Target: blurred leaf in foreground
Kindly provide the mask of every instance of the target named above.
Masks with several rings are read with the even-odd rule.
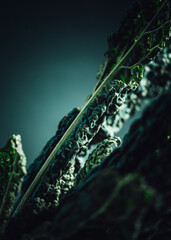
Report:
[[[12,135],[12,136],[8,141],[5,147],[0,150],[0,233],[3,233],[5,229],[7,223],[12,211],[13,205],[20,190],[23,177],[26,175],[26,158],[22,149],[21,139],[21,135]]]

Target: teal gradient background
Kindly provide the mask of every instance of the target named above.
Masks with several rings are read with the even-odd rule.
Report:
[[[7,139],[13,134],[20,134],[22,138],[23,148],[28,161],[28,165],[36,158],[45,144],[55,133],[60,119],[75,107],[81,107],[87,97],[92,91],[96,81],[96,73],[100,65],[105,59],[104,54],[107,49],[107,37],[114,31],[116,31],[125,12],[129,7],[131,1],[126,0],[101,2],[92,0],[76,2],[72,1],[43,1],[39,2],[35,1],[5,1],[1,3],[0,12],[0,26],[1,30],[0,49],[0,147],[4,146]]]

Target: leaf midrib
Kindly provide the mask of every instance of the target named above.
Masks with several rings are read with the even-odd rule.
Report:
[[[100,92],[103,87],[110,81],[111,81],[120,69],[121,65],[126,61],[126,59],[135,47],[142,37],[155,18],[161,10],[167,1],[167,0],[164,1],[164,2],[156,13],[151,20],[144,29],[143,31],[134,43],[120,60],[109,74],[105,77],[103,81],[84,106],[82,108],[80,112],[69,127],[65,133],[57,144],[54,148],[49,156],[40,169],[30,185],[22,198],[13,214],[13,217],[16,213],[17,214],[27,201],[30,196],[34,190],[40,180],[45,174],[50,164],[53,160],[57,152],[65,141],[69,138],[72,133],[72,131],[79,121],[86,108],[97,96]]]

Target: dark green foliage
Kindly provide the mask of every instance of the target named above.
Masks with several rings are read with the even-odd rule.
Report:
[[[107,239],[111,240],[116,239],[132,239],[136,240],[147,239],[162,239],[167,240],[171,237],[170,228],[171,216],[169,211],[170,207],[171,196],[170,192],[171,186],[170,176],[171,166],[170,162],[171,156],[171,116],[167,113],[171,106],[171,92],[168,92],[151,104],[144,114],[142,118],[133,125],[122,146],[114,151],[109,157],[104,159],[99,166],[90,170],[86,176],[84,181],[77,185],[73,192],[68,195],[57,209],[38,216],[31,215],[30,209],[26,210],[19,216],[20,218],[9,228],[8,235],[10,240],[11,234],[14,230],[18,232],[18,240],[22,234],[24,239],[44,239],[66,239],[71,240],[80,238],[85,240],[94,239]],[[24,218],[26,222],[34,222],[31,226],[26,228],[20,223]]]
[[[116,114],[122,104],[125,101],[127,92],[136,88],[142,76],[142,65],[150,61],[164,46],[163,42],[165,41],[169,34],[168,20],[169,16],[168,4],[167,1],[158,1],[154,2],[152,1],[148,4],[149,10],[146,9],[147,5],[147,1],[137,1],[129,11],[126,17],[116,35],[112,35],[109,41],[109,50],[107,54],[108,61],[103,75],[99,79],[100,85],[89,98],[75,119],[65,133],[61,139],[54,147],[38,172],[18,205],[17,210],[18,211],[23,207],[28,199],[42,195],[42,190],[47,189],[47,185],[55,184],[69,169],[75,159],[83,147],[87,146],[99,131],[106,117],[110,115]],[[159,28],[156,28],[160,22],[161,24]],[[33,195],[35,188],[37,193]],[[115,43],[117,47],[114,50]],[[124,37],[128,37],[126,41]],[[127,76],[127,80],[123,79]],[[45,180],[42,179],[46,175]],[[135,23],[135,18],[138,21]]]
[[[97,76],[98,81],[92,94],[87,99],[82,109],[75,109],[62,119],[55,136],[51,138],[40,155],[31,166],[22,188],[21,198],[12,219],[9,224],[5,238],[10,240],[14,233],[17,239],[60,239],[76,239],[95,240],[101,235],[101,239],[130,239],[137,240],[158,238],[163,239],[164,233],[170,231],[170,217],[169,213],[170,193],[170,145],[171,131],[170,124],[171,120],[167,110],[171,108],[171,96],[169,92],[151,105],[140,120],[134,124],[122,147],[115,151],[107,157],[111,150],[110,146],[113,142],[105,124],[108,120],[118,121],[118,130],[121,126],[123,121],[122,111],[128,111],[129,116],[133,115],[142,104],[144,99],[148,99],[168,90],[170,86],[169,64],[165,64],[165,68],[158,65],[160,69],[156,76],[151,76],[145,65],[158,55],[159,51],[164,47],[171,30],[170,26],[169,3],[163,0],[140,0],[135,2],[126,15],[118,31],[108,39],[109,48],[106,54],[107,60],[101,66]],[[88,157],[87,151],[93,143],[99,143]],[[138,89],[139,83],[143,76],[144,68],[146,72],[147,80],[144,85],[144,78]],[[83,154],[85,158],[85,163],[83,169],[79,158]],[[166,58],[161,55],[159,62]],[[137,91],[132,93],[132,89]],[[116,136],[112,136],[115,141]]]
[[[122,107],[119,111],[112,115],[107,117],[106,121],[107,125],[111,125],[113,129],[113,133],[117,133],[122,127],[124,122],[138,111],[153,98],[154,98],[160,94],[170,89],[171,85],[171,43],[170,39],[167,43],[165,48],[156,56],[155,60],[151,61],[149,64],[145,65],[145,70],[143,78],[140,83],[137,89],[129,94],[128,94],[125,102]]]
[[[110,84],[105,88],[103,90],[99,98],[94,100],[85,110],[85,112],[82,116],[80,125],[76,126],[71,136],[61,147],[57,153],[55,157],[53,162],[46,173],[46,177],[42,181],[32,196],[29,202],[29,206],[30,210],[36,213],[41,212],[45,209],[56,206],[58,205],[63,193],[67,194],[66,193],[74,184],[74,178],[75,170],[77,163],[75,158],[81,149],[89,143],[98,132],[103,123],[106,112],[109,114],[114,111],[117,111],[118,106],[120,106],[121,96],[122,92],[125,91],[126,85],[120,81],[114,80],[111,89]],[[29,182],[32,177],[33,176],[29,174],[24,183],[24,188]],[[40,162],[36,160],[30,168],[30,170]],[[71,179],[71,182],[65,180],[67,179]],[[110,97],[107,99],[108,94]],[[41,155],[40,157],[37,159],[41,159]],[[34,174],[34,171],[30,173]],[[23,195],[22,193],[21,199]],[[106,104],[108,107],[107,109]]]
[[[84,179],[86,175],[91,169],[99,164],[100,164],[101,160],[105,157],[107,157],[111,153],[113,149],[112,149],[111,145],[115,145],[115,147],[118,147],[121,143],[121,142],[120,138],[117,137],[113,139],[108,139],[104,140],[99,144],[97,146],[92,152],[89,156],[85,163],[84,167],[80,170],[76,178],[76,184],[77,184]]]
[[[78,196],[76,189],[75,197],[71,198],[72,202],[68,200],[65,204],[65,212],[62,207],[55,218],[55,227],[60,221],[60,226],[58,230],[54,230],[53,225],[49,226],[49,232],[52,232],[52,236],[57,236],[66,235],[68,239],[73,239],[72,235],[78,238],[83,234],[85,228],[93,227],[90,235],[84,233],[84,238],[88,240],[91,235],[95,240],[99,233],[98,229],[104,228],[103,233],[105,232],[109,239],[121,238],[122,239],[148,239],[161,237],[163,239],[170,239],[166,237],[171,236],[170,230],[170,225],[171,215],[169,214],[170,204],[170,176],[171,166],[170,162],[171,156],[171,143],[170,139],[171,133],[171,117],[168,113],[168,110],[171,109],[171,92],[168,92],[152,104],[145,112],[142,118],[133,125],[123,145],[120,149],[114,151],[108,158],[104,160],[100,167],[94,170],[88,175],[86,180],[78,189]],[[64,230],[59,231],[60,228],[69,226],[73,220],[68,218],[68,222],[63,220],[65,224],[61,224],[63,214],[67,211],[81,219],[81,226],[75,222],[69,227],[70,231],[64,234]],[[73,202],[77,202],[76,197],[77,195],[80,199],[82,195],[85,200],[79,200],[83,203],[85,201],[85,206],[77,205],[76,209],[71,211]],[[117,176],[111,177],[109,167],[115,169],[122,177],[118,179]],[[135,172],[141,174],[146,181],[146,183],[139,179]],[[101,207],[97,206],[100,201],[98,197],[107,199],[102,201],[103,203]],[[118,185],[112,186],[112,182],[118,180]],[[81,191],[86,192],[87,188],[87,194],[81,195]],[[83,215],[83,209],[85,209],[85,222]],[[108,189],[111,194],[107,197]],[[158,194],[155,196],[154,188]],[[143,190],[143,195],[140,194],[142,188]],[[149,184],[153,188],[148,188]],[[109,190],[110,186],[114,190]],[[91,213],[89,218],[87,213]],[[94,196],[94,205],[92,198]],[[98,185],[100,190],[98,193]],[[91,200],[88,200],[88,195]],[[117,198],[114,200],[114,195]],[[81,211],[81,216],[78,215]],[[36,233],[39,233],[39,228]]]
[[[13,135],[8,141],[6,145],[3,149],[0,150],[0,232],[1,234],[4,230],[8,221],[9,216],[10,217],[14,202],[20,190],[23,177],[26,175],[26,159],[24,153],[22,149],[21,140],[21,138],[18,134],[17,136]]]
[[[28,170],[28,173],[24,180],[20,197],[17,202],[19,202],[22,197],[29,186],[49,155],[52,151],[56,144],[58,143],[65,132],[70,125],[78,114],[80,110],[77,108],[75,108],[65,116],[63,118],[59,123],[58,128],[56,135],[51,138],[43,149],[41,153],[30,166]],[[44,179],[43,186],[43,190],[40,186],[40,194],[38,195],[34,195],[34,198],[32,203],[29,204],[33,206],[29,209],[35,213],[49,207],[53,207],[58,205],[60,197],[61,197],[61,193],[66,192],[62,189],[66,189],[67,185],[63,183],[68,182],[68,186],[70,186],[69,179],[70,181],[73,177],[73,172],[69,171],[67,174],[68,181],[64,175],[65,181],[61,179],[55,181],[53,176],[50,180],[48,177]],[[46,200],[44,199],[44,195],[46,195]]]
[[[153,189],[146,185],[146,184],[141,176],[137,174],[130,174],[124,177],[120,176],[112,169],[106,169],[97,176],[95,176],[89,180],[89,184],[83,186],[78,188],[72,198],[72,201],[65,201],[65,207],[60,208],[52,223],[46,222],[36,229],[34,231],[31,236],[33,240],[35,240],[38,236],[41,238],[46,237],[45,239],[82,239],[86,240],[93,239],[125,239],[132,239],[132,236],[139,234],[138,227],[147,211],[150,208],[155,210],[157,207],[157,195]],[[29,240],[30,235],[27,236]],[[130,217],[132,221],[129,221]],[[135,225],[137,220],[137,226]]]
[[[101,66],[101,77],[98,73],[98,79],[100,82],[96,85],[96,89],[106,76],[114,69],[118,66],[119,70],[115,76],[115,79],[121,79],[124,83],[135,82],[139,83],[142,78],[143,74],[143,65],[146,64],[154,58],[160,50],[164,47],[166,42],[169,38],[170,26],[171,24],[169,11],[169,5],[168,1],[162,0],[164,1],[157,0],[153,1],[145,0],[141,0],[135,2],[126,15],[123,20],[120,27],[117,32],[112,34],[108,40],[109,49],[106,54],[107,62]]]
[[[31,183],[37,173],[49,155],[52,151],[55,146],[59,141],[67,129],[73,121],[78,114],[80,110],[77,108],[75,108],[65,116],[64,115],[63,119],[59,122],[58,129],[56,132],[55,136],[52,137],[47,143],[43,149],[41,153],[30,166],[28,170],[28,173],[24,180],[22,187],[22,192],[25,192],[28,187]]]

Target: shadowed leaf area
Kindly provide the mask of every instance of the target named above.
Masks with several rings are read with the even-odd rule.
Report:
[[[107,60],[101,65],[97,75],[97,82],[93,92],[86,100],[82,108],[75,108],[62,119],[55,134],[48,142],[40,154],[28,169],[28,173],[25,177],[20,191],[22,178],[25,173],[23,166],[23,151],[21,154],[21,139],[13,136],[5,148],[0,151],[0,181],[1,185],[0,194],[0,219],[1,223],[0,227],[2,239],[33,240],[49,239],[68,240],[78,239],[87,240],[103,239],[112,240],[155,240],[160,239],[169,240],[171,236],[171,216],[170,212],[171,192],[170,162],[171,156],[171,65],[171,43],[169,39],[171,28],[169,1],[159,0],[140,0],[134,2],[123,18],[121,25],[117,32],[112,34],[108,40],[108,49],[105,55]],[[139,119],[134,121],[128,133],[122,140],[116,134],[122,129],[124,122],[145,107],[144,111]]]

